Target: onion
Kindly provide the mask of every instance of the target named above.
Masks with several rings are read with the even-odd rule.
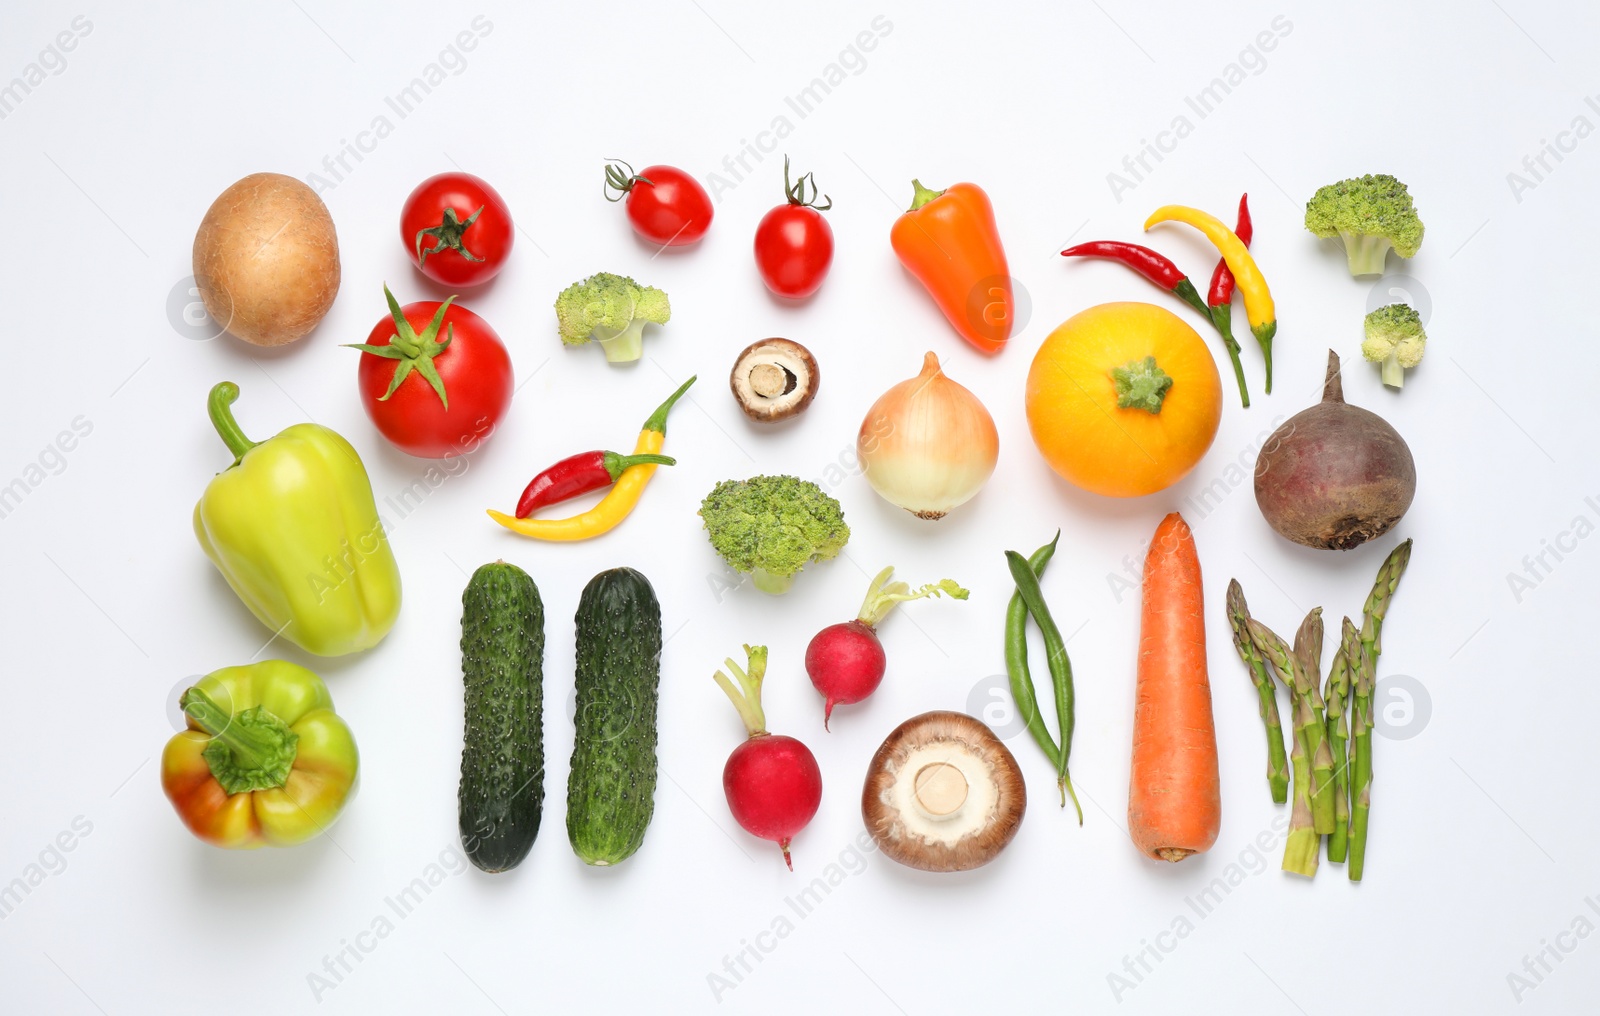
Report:
[[[994,421],[980,401],[968,389],[944,376],[935,353],[927,352],[921,374],[893,386],[876,401],[863,420],[858,436],[857,451],[866,479],[881,497],[925,520],[938,519],[976,494],[993,474],[998,456],[998,435]]]

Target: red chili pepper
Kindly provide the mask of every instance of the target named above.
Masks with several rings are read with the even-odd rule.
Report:
[[[1094,241],[1077,245],[1060,252],[1064,257],[1089,257],[1106,259],[1122,263],[1158,286],[1175,294],[1209,318],[1210,313],[1190,280],[1170,259],[1151,249],[1137,244],[1114,241]]]
[[[573,455],[554,464],[534,477],[521,495],[516,511],[517,518],[528,518],[537,510],[614,484],[626,469],[640,464],[675,465],[673,458],[657,454],[622,455],[611,451],[593,451]]]
[[[1224,259],[1219,259],[1211,280],[1207,302],[1212,308],[1231,304],[1235,283],[1234,278]],[[1247,248],[1252,241],[1253,227],[1247,203],[1248,194],[1243,194],[1240,200],[1238,209],[1237,222],[1234,232]]]
[[[1239,354],[1239,347],[1231,332],[1231,294],[1234,282],[1230,271],[1226,277],[1230,301],[1224,308],[1211,308],[1201,297],[1189,278],[1167,257],[1151,249],[1137,244],[1114,241],[1095,241],[1077,245],[1060,252],[1065,257],[1094,257],[1116,261],[1129,267],[1160,287],[1177,295],[1212,323],[1221,336],[1235,371],[1243,405],[1248,407],[1250,403]],[[1248,214],[1241,201],[1244,229],[1249,230]],[[1218,284],[1214,275],[1212,286],[1214,292]]]

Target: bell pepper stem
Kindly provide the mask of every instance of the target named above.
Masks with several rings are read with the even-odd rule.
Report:
[[[943,194],[944,190],[932,190],[921,185],[919,180],[913,179],[912,183],[914,190],[913,200],[908,211],[915,212]]]
[[[686,381],[662,404],[655,411],[645,422],[642,429],[664,434],[667,417],[674,405],[697,379],[697,374]]]
[[[180,709],[212,739],[202,754],[216,779],[230,795],[241,792],[282,787],[286,783],[297,752],[298,736],[281,720],[258,705],[235,715],[226,712],[197,687],[191,687],[180,698]]]
[[[247,451],[259,444],[246,437],[233,415],[230,405],[239,398],[240,390],[234,382],[224,381],[213,386],[208,397],[208,413],[215,429],[228,448],[234,455],[234,464],[238,463]]]

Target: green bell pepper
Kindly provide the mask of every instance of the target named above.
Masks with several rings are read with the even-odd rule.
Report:
[[[399,572],[378,515],[368,475],[353,447],[336,432],[316,424],[295,424],[265,442],[251,442],[237,425],[230,407],[240,393],[235,383],[222,381],[211,390],[207,407],[214,427],[235,457],[233,464],[213,478],[194,509],[193,525],[202,548],[235,592],[263,624],[305,650],[321,656],[339,656],[373,647],[387,634],[398,616],[401,596]]]

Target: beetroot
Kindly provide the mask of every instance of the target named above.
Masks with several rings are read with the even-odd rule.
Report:
[[[1323,400],[1286,421],[1263,446],[1256,465],[1254,488],[1260,511],[1274,530],[1289,540],[1314,548],[1347,550],[1378,537],[1392,528],[1407,511],[1415,494],[1415,465],[1409,448],[1395,429],[1373,412],[1344,403],[1337,355],[1330,350]]]
[[[969,592],[948,579],[913,590],[904,582],[888,582],[893,573],[892,565],[878,574],[872,582],[857,618],[826,627],[811,640],[806,651],[805,666],[812,683],[825,698],[825,730],[836,704],[852,704],[863,700],[879,686],[886,670],[886,656],[875,629],[899,602],[941,595],[964,600]]]
[[[723,771],[723,786],[730,811],[743,829],[760,838],[777,842],[789,868],[793,870],[789,847],[792,838],[809,823],[819,808],[822,791],[820,768],[808,747],[792,737],[769,734],[759,696],[767,662],[767,647],[746,645],[748,668],[741,668],[730,658],[724,662],[738,680],[738,686],[721,670],[713,676],[739,712],[749,736],[729,757]]]

